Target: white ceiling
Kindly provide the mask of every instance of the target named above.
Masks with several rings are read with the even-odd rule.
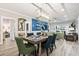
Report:
[[[64,3],[66,4],[60,3],[41,3],[43,4],[39,3],[0,3],[0,8],[6,9],[16,12],[26,15],[31,17],[35,17],[39,16],[40,11],[40,9],[42,13],[49,17],[49,20],[56,20],[56,22],[61,22],[70,20],[74,20],[78,17],[79,13],[78,9],[79,11],[79,4],[77,3]]]

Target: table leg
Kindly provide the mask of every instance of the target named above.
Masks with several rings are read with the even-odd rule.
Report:
[[[38,47],[37,44],[35,44],[36,50],[36,56],[37,54]]]
[[[41,54],[41,41],[39,44],[39,57]]]

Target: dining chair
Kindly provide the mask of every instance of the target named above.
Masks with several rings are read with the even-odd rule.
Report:
[[[46,50],[47,57],[49,54],[48,53],[48,49],[52,50],[50,49],[52,40],[52,36],[48,36],[47,40],[44,46],[44,47]]]
[[[42,32],[37,32],[37,35],[40,35],[41,33]]]
[[[34,35],[33,33],[27,33],[27,37]]]
[[[36,49],[35,46],[34,46],[27,44],[26,45],[23,43],[23,39],[18,37],[15,37],[16,42],[19,52],[19,57],[22,53],[23,56],[31,54],[33,51],[34,53]]]
[[[53,51],[53,47],[57,48],[56,47],[56,44],[55,43],[57,34],[53,34],[52,39],[51,45],[52,49],[51,53]]]

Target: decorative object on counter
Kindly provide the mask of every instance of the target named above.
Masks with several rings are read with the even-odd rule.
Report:
[[[18,36],[21,37],[25,37],[25,32],[23,31],[18,31]]]
[[[10,33],[6,31],[3,33],[3,34],[5,38],[6,38],[10,37]]]
[[[75,28],[73,29],[75,30],[76,29],[75,22],[75,20],[72,24],[71,22],[71,27]]]
[[[4,32],[3,33],[3,41],[5,41],[5,39],[10,38],[10,32],[6,31]]]

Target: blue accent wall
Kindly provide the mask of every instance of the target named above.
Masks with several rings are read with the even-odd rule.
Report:
[[[34,19],[32,19],[32,31],[41,31],[41,29],[44,30],[48,30],[48,23],[46,22]]]

